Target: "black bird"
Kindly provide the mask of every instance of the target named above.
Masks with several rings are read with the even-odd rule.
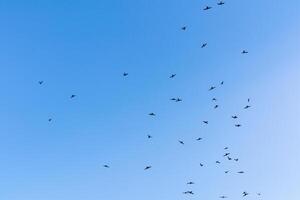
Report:
[[[240,53],[244,54],[248,54],[248,51],[244,50]]]
[[[49,117],[48,122],[51,122],[52,120],[52,118],[50,118]]]
[[[232,158],[228,156],[227,158],[228,160],[232,160]]]
[[[224,150],[228,150],[228,147],[224,147]]]
[[[239,118],[235,115],[231,117],[234,119],[236,119]]]
[[[225,199],[223,198],[227,198],[227,196],[220,196],[220,198]]]
[[[210,91],[216,88],[215,86],[211,86],[209,89],[209,91]]]
[[[236,158],[236,159],[233,160],[237,162],[238,160],[240,160]]]
[[[225,171],[226,174],[230,172],[229,171]]]
[[[224,81],[223,81],[219,84],[223,85],[224,83]]]
[[[129,73],[124,72],[123,75],[124,77],[129,75],[127,74]]]
[[[153,167],[151,166],[147,166],[143,169],[146,170],[147,170]]]
[[[103,165],[104,168],[109,168],[111,167],[107,165]]]
[[[147,135],[147,138],[150,139],[153,137],[151,135]]]
[[[237,172],[240,174],[244,174],[246,172],[242,171]]]
[[[204,166],[201,162],[200,165],[202,168]]]
[[[215,105],[214,108],[215,109],[219,107],[219,105]]]
[[[156,116],[156,114],[154,113],[149,113],[148,115],[152,116]]]
[[[176,102],[181,102],[183,100],[179,98],[178,99],[177,97]]]
[[[216,161],[217,165],[218,164],[222,163],[220,161]]]
[[[245,191],[244,193],[243,191],[243,197],[247,196],[248,194],[249,196],[249,193]]]
[[[188,28],[185,26],[184,26],[180,29],[184,31]]]
[[[173,78],[177,75],[175,74],[170,74],[172,75],[168,78]]]
[[[201,47],[202,48],[206,47],[207,45],[207,43],[203,43]]]
[[[199,141],[203,139],[203,138],[200,137],[195,140]]]
[[[178,140],[179,143],[183,145],[184,145],[184,142],[180,140]]]
[[[222,1],[221,1],[216,4],[218,5],[224,5],[226,3]]]
[[[40,85],[43,84],[44,81],[38,81],[38,82]]]
[[[208,121],[203,121],[203,123],[208,124]]]
[[[261,193],[257,193],[258,196],[261,196]]]
[[[252,106],[247,105],[243,108],[246,109],[247,109],[251,107]]]
[[[215,98],[213,98],[212,101],[217,101],[217,99]]]
[[[250,98],[248,98],[247,101],[250,102]]]
[[[230,155],[230,153],[225,153],[223,156],[225,157]]]
[[[185,191],[187,192],[183,192],[183,194],[189,194],[193,195],[194,194],[193,191]]]
[[[76,97],[77,96],[73,94],[73,95],[70,96],[71,99]]]
[[[202,10],[208,10],[212,8],[213,7],[207,6]]]
[[[172,98],[169,100],[176,101],[176,98]]]
[[[241,124],[236,124],[235,127],[241,127]]]
[[[189,185],[196,184],[194,182],[190,182],[186,183]]]

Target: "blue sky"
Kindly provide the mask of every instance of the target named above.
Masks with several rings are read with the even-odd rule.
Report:
[[[233,200],[240,199],[243,191],[251,193],[247,199],[259,199],[255,193],[262,192],[262,199],[296,199],[298,195],[300,174],[299,141],[300,88],[299,77],[300,27],[300,2],[295,0],[283,1],[266,0],[262,1],[255,0],[249,1],[228,0],[224,6],[217,6],[215,1],[153,0],[149,1],[123,0],[98,1],[94,0],[35,1],[5,0],[0,2],[0,79],[1,103],[0,148],[0,199],[7,200],[90,200],[107,199],[111,200],[166,199],[216,199],[223,194]],[[223,157],[225,145],[229,147],[231,155],[240,159],[238,163],[226,161]],[[230,116],[237,114],[242,127],[236,128]],[[181,97],[184,101],[179,103],[170,102],[170,97]],[[213,109],[212,97],[218,98],[219,109]],[[251,99],[251,109],[244,110],[247,98]],[[193,190],[196,195],[184,196],[182,191]],[[210,4],[214,8],[206,12],[201,9]],[[195,181],[195,186],[186,186],[187,181]],[[150,171],[143,170],[146,165],[153,165]],[[172,80],[168,78],[173,72],[178,75]],[[213,85],[218,87],[209,93],[208,88]],[[109,164],[111,169],[103,169],[102,164]],[[249,54],[241,55],[242,49],[247,49]],[[152,119],[148,114],[154,112],[158,115]],[[247,172],[241,176],[235,172],[242,170]],[[209,120],[208,126],[203,125],[202,120]],[[201,49],[201,43],[208,43],[206,48]],[[129,77],[122,77],[123,72],[129,72]],[[198,137],[203,137],[203,142],[194,141]],[[154,138],[149,141],[146,134],[151,134]],[[180,145],[177,140],[184,140],[185,146]],[[183,26],[188,26],[186,31],[179,30]],[[44,80],[43,86],[38,84],[38,80]],[[73,94],[78,95],[73,99],[68,98]],[[214,163],[220,159],[220,166]],[[199,163],[204,163],[204,167],[200,168]],[[231,170],[225,175],[224,170]],[[54,119],[50,124],[48,118]]]

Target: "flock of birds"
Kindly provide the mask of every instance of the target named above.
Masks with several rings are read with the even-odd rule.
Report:
[[[230,161],[238,162],[240,160],[237,158],[232,158],[230,152],[225,152],[227,153],[224,153],[223,157]],[[188,190],[183,192],[184,195],[194,195],[194,193],[192,190]],[[180,102],[184,100],[178,97],[176,98],[171,98],[170,100],[174,102]],[[245,110],[250,108],[251,106],[249,105],[250,101],[250,97],[247,100],[248,103],[244,107]],[[245,191],[241,193],[242,197],[245,197],[251,194],[246,191]],[[204,12],[213,8],[211,6],[207,6],[203,8]],[[225,2],[223,1],[219,1],[216,5],[221,6],[225,4]],[[235,115],[230,116],[233,120],[237,120],[239,116]],[[216,86],[213,86],[209,87],[208,91],[211,91],[217,88]],[[147,114],[153,118],[157,115],[153,112]],[[149,170],[153,167],[150,165],[144,167],[144,170]],[[188,26],[184,26],[180,28],[182,31],[186,31]],[[77,95],[73,94],[71,94],[69,98],[73,99],[77,97]],[[172,74],[168,78],[173,79],[175,78],[177,74]],[[242,126],[240,123],[235,123],[234,126],[238,128]],[[196,183],[192,181],[190,181],[185,184],[189,185],[193,185]],[[248,54],[248,50],[243,50],[242,49],[241,54]],[[205,120],[201,121],[206,125],[208,125],[210,121]],[[228,196],[222,195],[218,197],[222,199],[228,198]],[[208,45],[207,43],[203,43],[200,48],[204,48]],[[110,168],[110,165],[104,163],[103,167],[106,168]],[[124,77],[130,76],[129,75],[129,73],[125,72],[124,71],[123,76]],[[184,145],[185,145],[184,141],[180,140],[178,140],[179,144]],[[44,81],[40,80],[42,81],[38,81],[39,86],[40,85],[44,84]],[[196,138],[196,141],[200,141],[204,138],[198,137],[200,138]],[[237,173],[239,174],[243,174],[246,172],[242,171],[238,171]],[[218,160],[214,162],[217,164],[221,164],[221,161]],[[213,103],[214,102],[218,102],[216,98],[212,98]],[[217,104],[215,104],[214,109],[216,109],[220,106]],[[148,134],[147,137],[148,139],[152,139],[152,136]],[[53,118],[48,118],[48,122],[52,122]],[[224,146],[224,150],[226,151],[230,148]],[[200,163],[200,167],[204,167],[204,163]],[[231,171],[227,170],[223,172],[227,174]],[[221,87],[224,83],[224,81],[221,81],[220,83]],[[261,196],[261,193],[256,193],[257,196]]]

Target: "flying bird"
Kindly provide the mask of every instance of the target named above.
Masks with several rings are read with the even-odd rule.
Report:
[[[189,185],[196,184],[194,182],[190,182],[186,183]]]
[[[173,78],[177,75],[175,74],[170,74],[172,75],[168,78]]]
[[[179,143],[183,145],[184,145],[184,142],[180,140],[178,140]]]
[[[209,89],[209,91],[210,91],[216,88],[215,86],[211,86]]]
[[[127,74],[129,73],[124,72],[123,75],[124,77],[129,75]]]
[[[153,137],[151,135],[147,135],[147,138],[150,139]]]
[[[212,8],[213,7],[207,6],[202,10],[208,10]]]
[[[179,102],[183,101],[181,100],[183,99],[178,98],[174,101]]]
[[[108,165],[103,165],[104,168],[110,168],[110,166]]]
[[[232,158],[228,156],[227,158],[228,160],[232,160]]]
[[[193,191],[185,191],[187,192],[183,192],[183,194],[189,194],[193,195],[194,194]]]
[[[202,48],[206,47],[207,45],[207,43],[203,43],[201,47]]]
[[[200,165],[202,168],[204,166],[201,162]]]
[[[241,124],[236,124],[235,127],[241,127]]]
[[[238,160],[240,160],[236,158],[236,159],[233,160],[237,162]]]
[[[244,193],[243,191],[243,197],[247,196],[248,194],[249,196],[249,193],[245,191]]]
[[[246,172],[242,171],[237,172],[240,174],[244,174]]]
[[[52,120],[52,118],[50,118],[49,117],[48,122],[51,122]]]
[[[225,157],[230,155],[230,153],[225,153],[223,156]]]
[[[244,50],[240,53],[244,54],[248,54],[248,51]]]
[[[222,163],[220,161],[216,161],[217,165],[218,164]]]
[[[169,100],[176,101],[176,98],[172,98]]]
[[[229,171],[225,171],[226,174],[230,172]]]
[[[200,137],[195,140],[199,141],[203,139],[203,138]]]
[[[156,114],[154,113],[149,113],[148,115],[152,116],[156,116]]]
[[[215,98],[213,98],[212,101],[217,101],[217,99]]]
[[[221,1],[216,4],[218,5],[224,5],[226,3],[222,1]]]
[[[231,117],[234,119],[236,119],[239,118],[235,115]]]
[[[208,124],[208,121],[203,121],[203,123]]]
[[[77,96],[73,94],[73,95],[70,96],[71,99],[76,97]]]
[[[250,105],[247,105],[243,108],[246,109],[247,109],[251,107]]]
[[[215,105],[214,108],[215,109],[219,107],[219,105]]]
[[[220,81],[222,82],[219,84],[223,85],[224,83],[224,81]]]
[[[40,85],[43,84],[44,81],[38,81],[38,82]]]
[[[185,26],[184,26],[180,29],[184,31],[188,28]]]
[[[248,98],[247,101],[250,102],[250,98]]]
[[[148,170],[153,167],[151,166],[147,166],[143,169],[146,170]]]
[[[228,147],[224,147],[224,150],[228,150],[229,148]]]
[[[225,199],[223,198],[227,198],[227,196],[220,196],[220,198]]]

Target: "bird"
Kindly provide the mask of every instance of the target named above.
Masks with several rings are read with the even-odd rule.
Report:
[[[225,153],[223,156],[225,157],[230,155],[230,153]]]
[[[242,174],[246,173],[244,171],[240,171],[236,173]]]
[[[202,168],[204,166],[201,162],[200,165]]]
[[[245,191],[241,194],[243,194],[243,198],[244,197],[248,195],[249,195],[249,193]]]
[[[203,123],[208,124],[208,121],[203,121]]]
[[[220,161],[216,161],[217,165],[218,164],[222,163]]]
[[[241,124],[236,124],[235,127],[241,127]]]
[[[214,108],[215,109],[219,107],[219,105],[215,105]]]
[[[213,7],[207,6],[202,10],[208,10],[212,8]]]
[[[233,160],[237,162],[238,160],[240,160],[236,158],[236,159]]]
[[[175,74],[170,74],[172,75],[168,78],[173,78],[177,75]]]
[[[224,83],[224,81],[220,81],[222,82],[219,84],[223,85]]]
[[[146,170],[148,170],[153,167],[151,166],[147,166],[143,169]]]
[[[226,174],[230,172],[229,171],[225,171]]]
[[[188,27],[185,26],[181,27],[181,30],[185,31],[187,28]]]
[[[50,118],[49,117],[48,122],[51,122],[52,120],[52,118]]]
[[[247,109],[251,107],[250,105],[247,105],[243,108],[246,109]]]
[[[195,140],[199,141],[203,139],[203,138],[200,137]]]
[[[110,168],[110,166],[105,164],[105,165],[102,166],[105,168]]]
[[[244,54],[248,54],[248,51],[244,50],[240,53]]]
[[[236,119],[239,118],[235,115],[231,117],[234,119]]]
[[[228,147],[224,147],[224,150],[228,150],[229,148]]]
[[[181,100],[183,99],[178,98],[174,101],[179,102],[183,101]]]
[[[72,94],[70,97],[71,99],[76,97],[76,95]]]
[[[148,134],[147,137],[149,139],[153,138],[152,137],[152,136]]]
[[[156,116],[156,114],[154,113],[149,113],[148,115],[152,116]]]
[[[250,98],[248,98],[247,101],[250,102]]]
[[[186,183],[189,185],[196,184],[194,182],[190,182]]]
[[[261,196],[261,193],[257,193],[258,196]]]
[[[129,75],[127,74],[129,73],[124,72],[123,75],[124,77]]]
[[[210,91],[216,88],[215,86],[211,86],[209,89],[209,91]]]
[[[227,158],[228,160],[232,160],[232,158],[228,156]]]
[[[220,196],[220,198],[225,199],[223,198],[227,198],[227,196]]]
[[[184,145],[184,142],[180,140],[178,140],[179,143],[183,145]]]
[[[176,98],[172,98],[169,100],[176,101]]]
[[[38,82],[40,85],[43,84],[44,81],[38,81]]]
[[[218,5],[224,5],[226,3],[222,1],[221,1],[216,4]]]
[[[212,101],[217,101],[217,99],[215,98],[213,98]]]
[[[203,43],[201,47],[202,48],[206,47],[207,45],[207,43]]]
[[[183,194],[189,194],[193,195],[194,194],[193,191],[185,191],[187,192],[183,192]]]

